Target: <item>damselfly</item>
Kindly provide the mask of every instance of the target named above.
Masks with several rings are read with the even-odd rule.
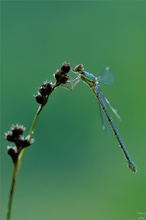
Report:
[[[136,172],[137,170],[135,163],[132,160],[129,154],[121,137],[118,131],[110,114],[107,108],[106,104],[108,104],[111,109],[118,118],[120,118],[117,112],[112,106],[108,100],[104,95],[101,90],[99,84],[100,82],[104,84],[105,85],[109,85],[113,83],[114,79],[112,73],[108,67],[97,77],[96,77],[90,73],[86,72],[82,64],[80,64],[76,66],[73,71],[74,73],[78,74],[72,81],[69,87],[71,89],[73,89],[76,85],[78,82],[82,80],[84,82],[90,87],[96,96],[99,102],[101,109],[101,113],[103,125],[103,129],[106,131],[105,121],[104,117],[106,116],[107,119],[110,125],[112,130],[115,135],[117,140],[126,159],[128,163],[127,167],[128,166],[132,172]]]

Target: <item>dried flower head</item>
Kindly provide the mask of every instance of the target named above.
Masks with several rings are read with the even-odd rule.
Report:
[[[15,142],[20,136],[21,135],[24,133],[25,129],[26,128],[20,125],[16,124],[17,125],[12,125],[11,127],[11,131],[7,131],[9,132],[5,133],[5,137],[8,141],[13,142]]]
[[[35,100],[40,104],[44,106],[46,104],[48,100],[48,96],[42,96],[42,95],[38,93],[35,97]]]
[[[7,151],[10,156],[11,157],[14,164],[16,163],[18,158],[18,154],[17,150],[15,146],[7,146]]]
[[[10,142],[14,142],[15,140],[15,138],[12,132],[13,131],[9,131],[6,133],[5,134],[6,141],[7,140]]]
[[[11,130],[13,134],[13,135],[18,136],[23,134],[26,128],[23,126],[16,124],[17,125],[12,125]]]
[[[56,82],[59,86],[61,84],[65,84],[68,80],[69,79],[68,72],[70,71],[71,67],[71,65],[66,63],[63,63],[61,67],[61,69],[57,70],[55,74],[54,73],[55,80],[56,78]]]
[[[63,63],[61,67],[61,71],[63,75],[64,72],[65,74],[69,72],[71,68],[71,65],[67,63]]]
[[[45,96],[50,95],[53,90],[52,82],[46,82],[48,81],[44,82],[44,85],[43,83],[39,90],[40,94],[43,96]]]
[[[19,149],[20,148],[24,148],[30,146],[34,141],[34,139],[30,139],[29,136],[25,138],[23,137],[21,137],[18,139],[17,140],[15,143],[17,148]]]
[[[57,70],[55,74],[54,75],[58,84],[58,85],[63,84],[64,84],[68,81],[69,77],[66,73],[60,70]]]

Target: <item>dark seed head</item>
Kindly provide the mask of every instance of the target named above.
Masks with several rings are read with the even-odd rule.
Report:
[[[45,105],[46,104],[48,100],[48,96],[43,96],[40,94],[39,94],[35,96],[36,101],[40,104],[43,105]]]
[[[71,68],[71,65],[66,63],[63,63],[61,67],[61,70],[62,74],[65,74],[69,72]]]
[[[13,131],[7,131],[9,132],[5,133],[5,138],[10,142],[14,142],[15,140],[15,138],[12,132]]]
[[[16,147],[12,146],[7,146],[7,151],[10,156],[14,156],[16,153]]]
[[[23,134],[25,130],[26,129],[22,126],[17,124],[16,125],[12,125],[11,130],[12,131],[7,131],[9,132],[5,133],[5,137],[8,141],[12,142],[16,142],[14,141],[19,138],[19,136]]]
[[[16,163],[18,158],[18,153],[16,151],[16,147],[10,146],[8,146],[7,149],[8,154],[10,155],[13,161],[13,163]]]
[[[30,146],[34,141],[34,139],[31,139],[27,137],[25,139],[22,137],[18,139],[17,139],[15,143],[19,150],[20,147],[24,148]]]
[[[61,80],[60,78],[60,83],[63,84],[64,84],[68,81],[69,77],[68,75],[62,75]]]
[[[60,84],[65,84],[69,78],[69,77],[64,71],[63,74],[61,70],[57,70],[57,71],[54,75],[56,79],[56,81]]]
[[[40,87],[39,91],[42,96],[45,96],[50,95],[51,91],[52,93],[53,87],[51,82],[46,82]]]
[[[11,130],[14,136],[16,137],[23,134],[25,130],[26,129],[22,126],[17,124],[16,125],[12,125]]]
[[[59,70],[58,69],[54,75],[56,80],[59,81],[61,77],[61,71]]]
[[[42,96],[46,96],[47,94],[46,88],[43,86],[41,86],[39,90],[39,91]]]
[[[46,88],[48,95],[51,93],[53,89],[52,82],[46,82]]]

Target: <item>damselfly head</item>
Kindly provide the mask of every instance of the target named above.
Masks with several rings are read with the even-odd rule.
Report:
[[[82,64],[78,64],[74,69],[73,71],[75,72],[82,73],[82,72],[84,69],[84,68]]]

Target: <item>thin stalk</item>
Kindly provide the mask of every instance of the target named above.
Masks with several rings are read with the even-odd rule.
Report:
[[[55,73],[56,83],[53,84],[50,93],[48,95],[47,99],[45,100],[46,102],[44,104],[40,105],[36,113],[33,121],[29,132],[28,137],[31,138],[31,137],[34,132],[35,127],[40,113],[42,110],[45,104],[47,103],[49,95],[53,92],[53,90],[61,84],[65,84],[67,82],[68,78],[67,74],[69,71],[71,67],[69,64],[64,63],[61,68],[61,70],[59,70]],[[13,201],[14,191],[16,183],[17,177],[22,161],[26,148],[23,148],[20,152],[18,156],[17,160],[14,164],[14,167],[13,172],[11,185],[10,190],[8,205],[7,218],[7,220],[10,220],[11,218],[12,203]],[[50,84],[51,86],[51,83]]]
[[[17,175],[19,171],[22,161],[26,148],[24,148],[20,153],[17,161],[14,165],[13,173],[12,176],[12,180],[10,190],[9,196],[8,207],[7,216],[7,220],[10,220],[11,218],[11,214],[13,199],[14,191],[16,183]],[[35,115],[31,128],[29,132],[29,136],[31,137],[34,131],[36,124],[38,118],[40,113],[43,108],[43,107],[44,106],[40,105]]]
[[[13,199],[14,191],[16,182],[17,172],[18,171],[17,168],[18,168],[17,164],[15,165],[14,166],[13,172],[11,185],[9,197],[8,205],[7,220],[10,220],[11,216],[11,212]]]

